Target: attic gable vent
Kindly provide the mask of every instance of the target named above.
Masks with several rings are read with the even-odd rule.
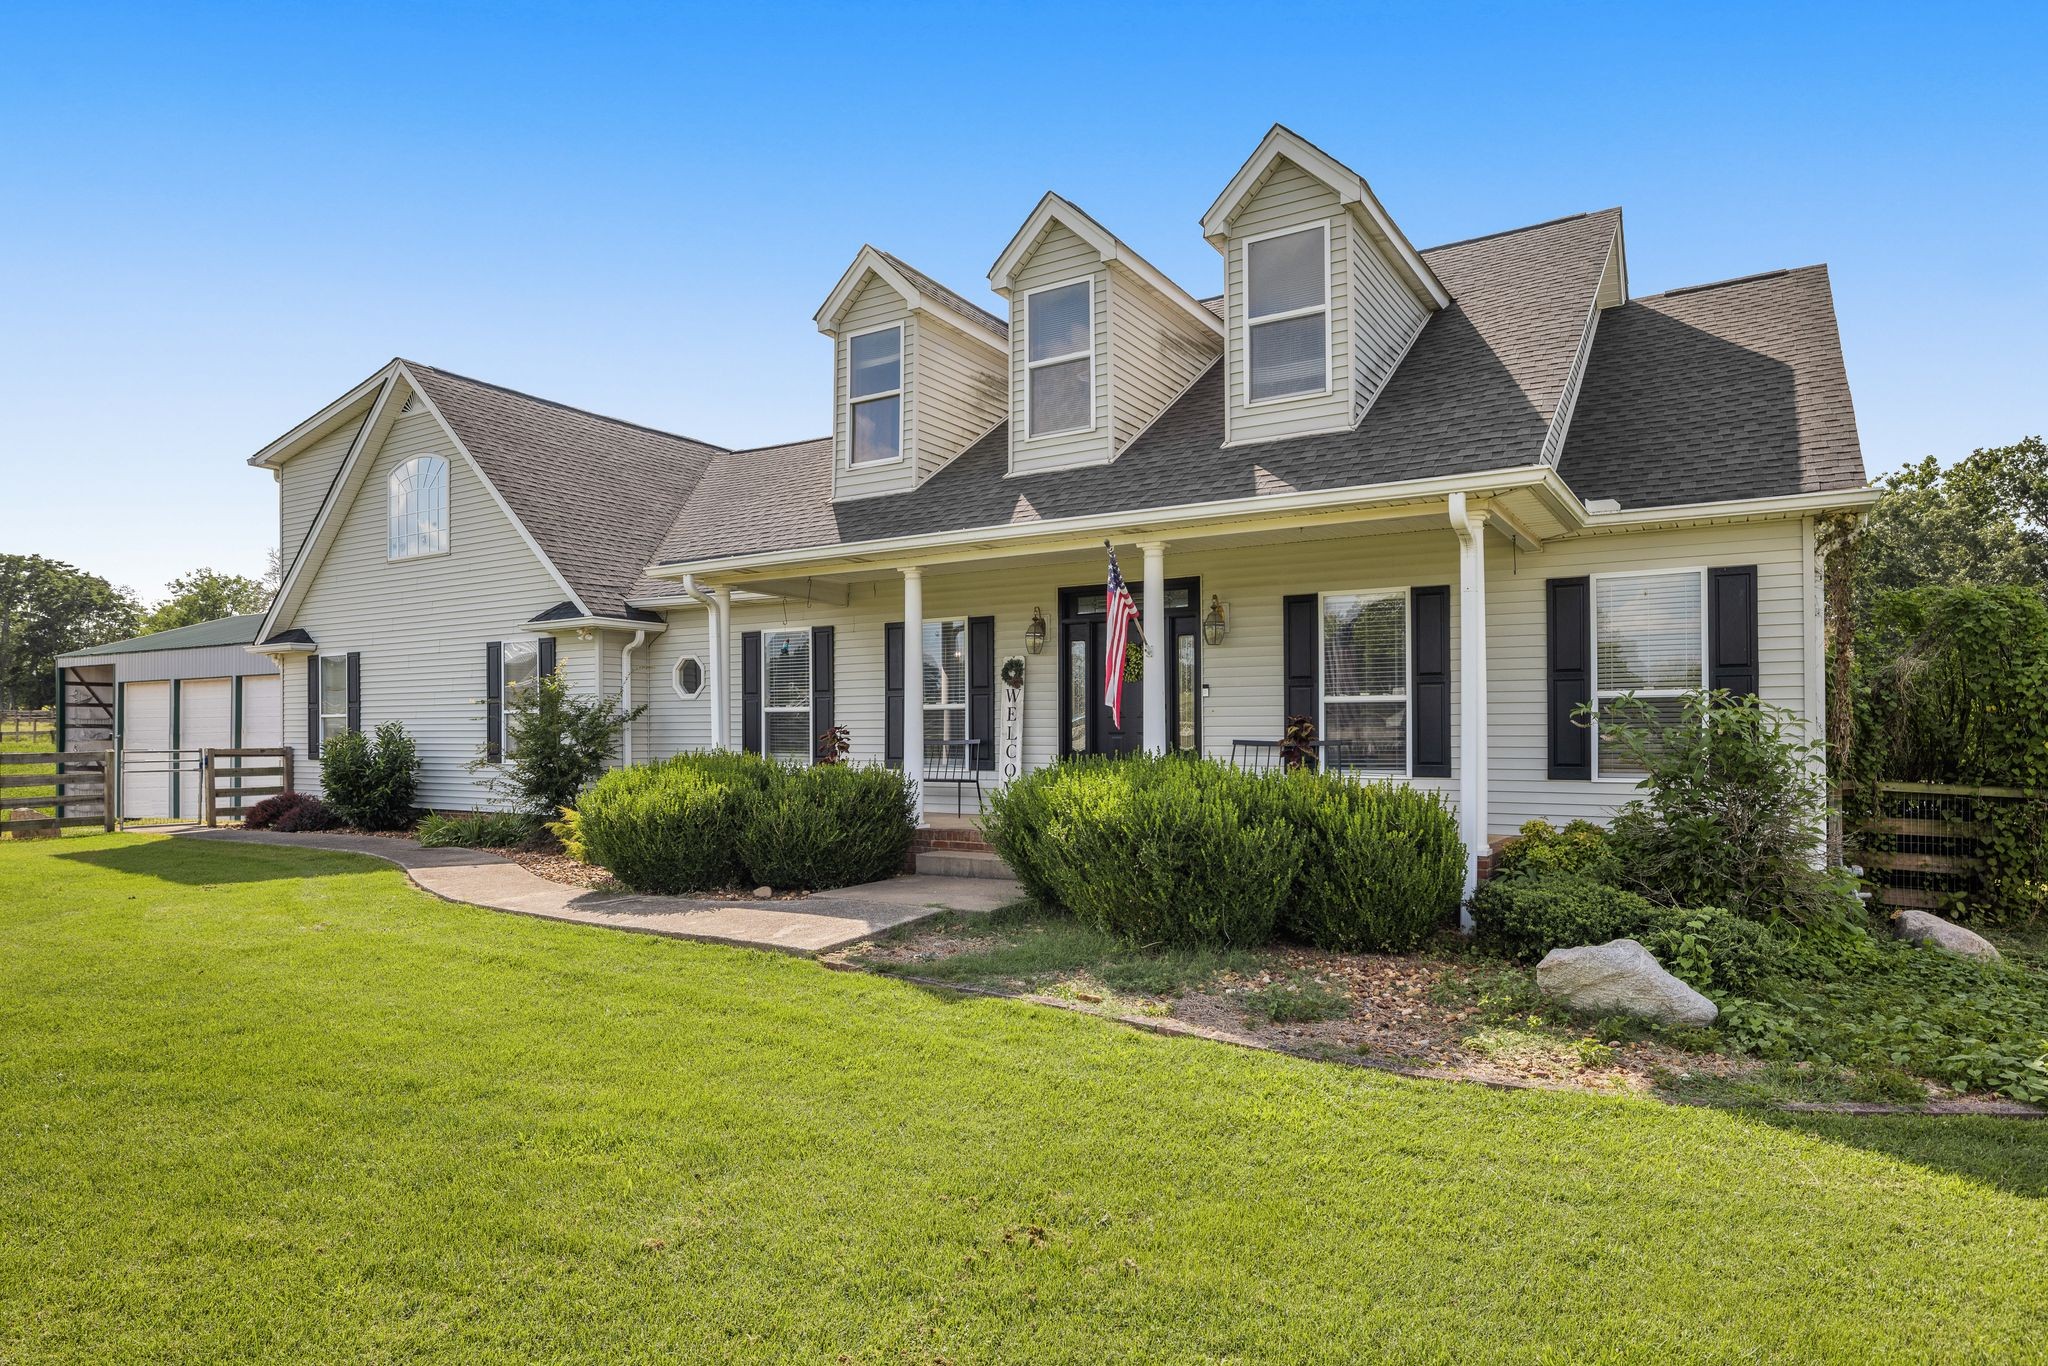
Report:
[[[408,414],[413,411],[417,401],[417,394],[409,394],[407,397],[400,410],[401,415]]]

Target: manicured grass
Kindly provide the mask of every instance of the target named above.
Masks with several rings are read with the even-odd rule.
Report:
[[[828,971],[806,961],[492,914],[431,900],[379,863],[301,851],[128,836],[0,846],[0,1360],[279,1358],[1201,1361],[1587,1357],[1677,1360],[2021,1356],[2048,1333],[2048,1125],[1921,1120],[1872,1125],[1421,1082],[1132,1031],[1089,1017]]]
[[[26,731],[16,735],[11,730],[0,734],[0,754],[49,752],[54,750],[53,734],[50,730]],[[0,764],[0,773],[19,775],[46,773],[52,775],[52,784],[47,786],[0,787],[0,796],[15,797],[38,797],[55,795],[55,765]]]

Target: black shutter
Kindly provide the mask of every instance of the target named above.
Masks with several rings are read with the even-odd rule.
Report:
[[[359,652],[348,652],[347,657],[347,726],[349,730],[358,733],[362,732],[361,697],[361,657]]]
[[[884,735],[885,762],[889,767],[902,768],[905,762],[904,711],[905,677],[904,645],[905,633],[904,622],[891,622],[884,626],[885,682],[885,712]]]
[[[1591,780],[1591,731],[1573,716],[1578,708],[1591,702],[1591,623],[1589,578],[1581,577],[1547,580],[1547,690],[1548,776],[1553,779]]]
[[[993,657],[995,650],[995,619],[991,616],[968,618],[968,682],[967,737],[975,741],[972,765],[977,770],[992,771],[995,767],[994,731],[995,727],[995,666]]]
[[[1283,601],[1283,712],[1280,738],[1284,737],[1286,725],[1291,717],[1302,716],[1315,720],[1318,715],[1317,697],[1319,636],[1318,621],[1318,597],[1312,594],[1286,596]]]
[[[308,656],[306,692],[307,706],[307,740],[306,753],[309,758],[318,759],[321,747],[320,657],[316,654]]]
[[[493,641],[486,644],[486,680],[485,695],[487,732],[485,750],[486,762],[499,762],[502,756],[503,717],[502,672],[502,642]]]
[[[1755,566],[1710,568],[1708,578],[1709,639],[1708,681],[1710,689],[1724,689],[1737,699],[1756,695],[1759,689],[1757,622],[1757,570]]]
[[[831,626],[812,627],[811,638],[812,704],[813,726],[813,763],[817,762],[821,737],[836,726],[836,701],[834,693],[835,651],[835,629]]]
[[[555,673],[558,663],[558,655],[557,640],[552,636],[544,636],[539,641],[537,651],[538,675],[544,678]]]
[[[1412,773],[1421,777],[1451,777],[1451,745],[1450,589],[1447,585],[1411,588],[1412,646],[1412,692],[1414,747]]]
[[[752,753],[763,753],[762,674],[762,635],[758,630],[742,633],[742,749]]]

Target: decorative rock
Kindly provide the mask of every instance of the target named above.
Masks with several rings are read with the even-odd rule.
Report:
[[[1539,991],[1576,1011],[1591,1014],[1626,1014],[1673,1025],[1706,1026],[1718,1017],[1718,1006],[1664,969],[1639,942],[1624,938],[1602,945],[1553,949],[1536,967]]]
[[[764,885],[756,887],[753,891],[753,897],[760,899],[768,899],[773,897],[773,889],[768,886]]]
[[[61,833],[54,827],[29,828],[25,822],[47,819],[50,813],[39,809],[22,809],[8,813],[10,821],[25,823],[0,832],[9,834],[16,840],[55,838]]]
[[[2001,956],[1996,947],[1976,933],[1941,917],[1920,910],[1901,910],[1893,913],[1891,921],[1894,936],[1906,941],[1928,945],[1953,954],[1988,960],[1998,960]]]

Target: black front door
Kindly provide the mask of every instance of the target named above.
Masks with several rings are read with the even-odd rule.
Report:
[[[1121,726],[1115,723],[1105,702],[1104,638],[1106,634],[1105,589],[1099,586],[1063,589],[1060,596],[1060,731],[1063,754],[1128,754],[1141,750],[1143,738],[1143,678],[1127,676],[1121,693]],[[1169,668],[1166,689],[1168,747],[1194,750],[1198,745],[1199,691],[1199,579],[1179,579],[1166,583],[1167,638],[1142,657],[1141,669]],[[1142,611],[1142,588],[1132,589]],[[1134,644],[1139,632],[1130,632]]]

